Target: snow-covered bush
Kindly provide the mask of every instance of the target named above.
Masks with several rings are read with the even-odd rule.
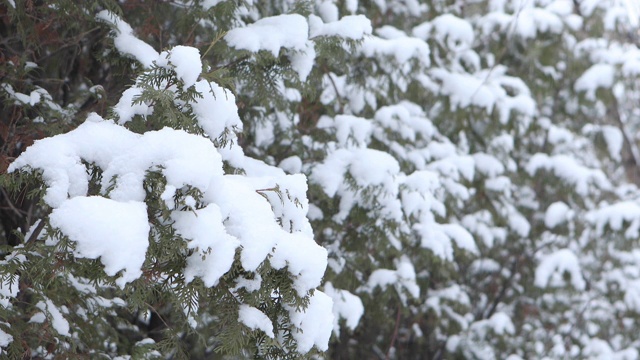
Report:
[[[471,359],[588,358],[637,359],[639,343],[634,331],[640,308],[637,238],[640,230],[640,171],[637,146],[640,52],[636,44],[638,20],[632,2],[620,0],[443,1],[251,1],[183,0],[170,2],[93,0],[82,4],[67,0],[51,5],[6,2],[0,47],[9,60],[0,64],[0,92],[3,102],[1,170],[3,247],[0,280],[0,348],[11,357],[94,356],[144,358],[205,357],[214,354],[263,358],[467,358]]]

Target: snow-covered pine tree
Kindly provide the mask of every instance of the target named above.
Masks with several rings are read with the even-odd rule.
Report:
[[[638,20],[631,3],[620,0],[340,1],[126,1],[8,3],[2,9],[3,56],[11,61],[1,63],[4,129],[2,160],[14,172],[2,176],[4,250],[0,311],[0,346],[9,356],[88,355],[147,357],[202,357],[218,352],[245,357],[305,357],[325,349],[333,330],[327,358],[466,358],[470,359],[589,358],[639,358],[635,332],[639,309],[637,243],[640,220],[637,133]],[[62,133],[27,147],[33,139]]]

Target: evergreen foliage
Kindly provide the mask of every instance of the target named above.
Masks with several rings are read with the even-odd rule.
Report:
[[[636,247],[640,229],[639,152],[637,145],[640,55],[637,45],[638,20],[622,0],[447,1],[381,1],[355,0],[281,1],[153,0],[2,1],[0,14],[0,355],[9,358],[227,358],[432,359],[640,358],[640,346],[635,330],[640,310],[640,264]]]

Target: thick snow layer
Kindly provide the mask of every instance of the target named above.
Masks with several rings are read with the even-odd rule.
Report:
[[[114,106],[113,110],[118,117],[118,124],[124,124],[132,120],[135,115],[140,115],[144,117],[153,114],[153,107],[150,106],[144,103],[139,103],[133,104],[134,100],[142,94],[142,89],[137,87],[133,87],[124,91],[118,103]]]
[[[504,335],[508,334],[511,335],[515,334],[515,327],[509,316],[503,312],[496,312],[489,318],[474,322],[471,326],[470,330],[474,333],[480,338],[484,338],[488,335],[487,333],[489,329],[496,335]]]
[[[557,34],[561,33],[564,28],[564,25],[560,17],[554,13],[544,9],[531,7],[522,9],[513,19],[511,25],[514,32],[524,38],[531,39],[536,37],[538,33],[545,33],[549,32]]]
[[[96,18],[114,26],[114,43],[116,48],[122,53],[131,56],[141,63],[144,67],[149,68],[152,66],[153,62],[159,58],[159,54],[150,45],[139,39],[133,34],[133,30],[130,25],[121,19],[115,14],[107,10],[102,10],[97,14]]]
[[[58,228],[75,243],[74,256],[81,258],[95,259],[100,258],[106,273],[111,276],[115,276],[119,271],[123,270],[122,276],[115,281],[121,286],[136,279],[142,274],[141,269],[145,259],[146,251],[148,246],[149,228],[147,217],[146,204],[139,202],[120,202],[98,196],[86,197],[78,196],[66,201],[59,207],[53,210],[50,216],[51,225]]]
[[[442,94],[449,97],[452,110],[459,108],[465,108],[472,105],[485,108],[487,112],[491,112],[495,105],[498,98],[496,93],[496,89],[487,84],[486,81],[467,74],[451,73],[444,69],[438,68],[431,70],[431,75],[442,83],[440,90]]]
[[[372,28],[370,20],[363,15],[353,15],[345,16],[338,20],[325,21],[325,23],[318,17],[314,15],[309,15],[309,38],[314,38],[320,36],[336,36],[353,40],[362,40],[366,35],[370,35],[372,32]]]
[[[338,149],[334,151],[320,164],[313,169],[311,176],[311,180],[320,185],[328,196],[340,195],[339,211],[335,218],[337,222],[344,220],[356,203],[364,205],[375,201],[381,208],[380,212],[382,216],[391,219],[399,220],[402,215],[401,204],[397,198],[398,192],[399,165],[396,159],[386,152],[365,148],[351,148],[347,149]],[[359,187],[370,188],[376,192],[375,199],[360,192],[354,194],[351,188],[353,186],[344,178],[347,173]]]
[[[474,153],[473,156],[475,166],[478,172],[488,177],[495,177],[504,173],[505,169],[502,163],[497,159],[493,156],[489,155],[485,153]]]
[[[253,330],[262,330],[265,334],[271,338],[274,338],[273,324],[269,318],[262,312],[258,309],[244,304],[240,305],[239,312],[238,321],[245,325]]]
[[[363,45],[358,49],[365,57],[386,57],[393,58],[399,64],[404,64],[413,58],[426,67],[430,65],[430,50],[426,42],[420,39],[411,37],[404,37],[392,39],[386,39],[373,36],[364,39]]]
[[[420,288],[416,281],[416,276],[415,269],[409,258],[405,256],[403,256],[396,261],[396,270],[382,269],[377,269],[372,272],[363,290],[371,293],[375,288],[379,288],[384,291],[388,286],[395,286],[399,296],[404,301],[406,297],[403,292],[404,290],[414,298],[419,298],[420,294]]]
[[[255,271],[276,246],[279,238],[283,231],[277,223],[269,204],[244,177],[237,175],[226,175],[217,183],[218,191],[205,194],[205,200],[217,204],[220,208],[222,218],[226,219],[225,224],[226,232],[240,240],[242,250],[240,258],[243,268],[249,271]]]
[[[557,155],[551,156],[541,153],[537,153],[531,158],[526,166],[526,170],[532,177],[540,169],[544,169],[551,172],[566,182],[574,186],[579,194],[585,196],[589,193],[590,184],[603,189],[610,189],[611,185],[606,176],[600,169],[591,169],[578,164],[575,159],[566,155]]]
[[[263,50],[271,52],[274,57],[278,57],[281,48],[299,50],[304,50],[306,46],[309,31],[307,21],[303,16],[296,14],[285,14],[281,15],[263,18],[242,28],[237,28],[228,32],[225,39],[230,46],[242,50],[247,50],[253,52],[257,52]]]
[[[421,241],[421,246],[430,250],[437,256],[445,260],[453,261],[453,241],[459,248],[474,254],[479,253],[472,235],[465,229],[461,226],[456,224],[439,224],[432,221],[424,221],[414,225],[414,229],[420,237]]]
[[[222,216],[219,207],[215,204],[209,204],[204,208],[191,211],[173,211],[171,216],[177,233],[188,240],[188,248],[196,250],[193,254],[188,257],[184,275],[187,282],[191,281],[196,277],[200,277],[206,286],[211,287],[217,285],[219,278],[229,270],[233,262],[236,249],[241,243],[238,239],[228,234],[224,228]]]
[[[306,296],[308,291],[320,285],[327,265],[327,250],[316,243],[301,232],[295,232],[291,233],[282,233],[269,261],[274,268],[279,269],[286,266],[289,273],[293,275],[294,279],[294,287],[300,296]]]
[[[324,293],[333,299],[334,326],[333,328],[335,335],[339,337],[340,331],[339,319],[344,319],[347,328],[354,331],[364,313],[364,307],[360,298],[346,290],[336,289],[331,282],[324,283]]]
[[[623,229],[624,222],[630,223],[630,226],[625,235],[629,238],[633,238],[638,237],[638,229],[640,226],[640,205],[633,201],[624,201],[612,205],[604,206],[589,212],[586,217],[587,221],[596,226],[597,234],[602,235],[607,225],[612,231],[619,231]]]
[[[577,290],[585,290],[586,283],[582,275],[581,268],[577,257],[570,249],[562,249],[543,256],[535,272],[535,279],[534,284],[538,287],[542,288],[551,287],[561,287],[565,285],[564,276],[565,273],[569,273],[571,285]]]
[[[330,154],[323,163],[317,166],[313,172],[311,178],[321,185],[327,195],[334,196],[343,183],[344,179],[343,175],[348,171],[358,185],[364,187],[368,186],[385,185],[389,187],[393,186],[393,178],[399,171],[399,164],[392,156],[387,153],[376,150],[364,148],[352,149],[354,150],[343,149],[339,149]]]
[[[284,14],[261,19],[242,28],[236,28],[229,31],[224,38],[230,46],[240,50],[247,50],[253,52],[258,52],[262,50],[270,52],[274,57],[278,57],[281,49],[286,49],[292,67],[302,81],[306,80],[313,67],[316,54],[314,44],[309,39],[309,25],[303,16],[296,14]],[[326,35],[330,35],[332,31],[344,31],[346,25],[356,25],[360,26],[359,22],[348,18],[344,23],[339,22],[326,28]],[[314,17],[312,21],[316,27],[314,29],[322,33],[325,25],[320,18]],[[347,35],[356,36],[358,31],[352,29]]]
[[[598,88],[603,88],[607,89],[613,86],[615,75],[615,69],[612,65],[606,64],[595,64],[583,73],[576,81],[573,88],[578,92],[585,92],[587,99],[595,100],[595,93]]]
[[[614,350],[611,346],[611,342],[595,337],[593,338],[589,338],[587,344],[584,346],[582,354],[585,358],[607,360],[636,360],[640,358],[638,350],[632,347],[618,351]]]
[[[565,222],[572,216],[572,212],[568,205],[563,202],[559,201],[551,204],[547,209],[545,215],[544,221],[547,228],[552,229]]]
[[[471,24],[467,21],[450,14],[444,14],[435,18],[429,22],[424,23],[414,28],[412,33],[416,37],[426,40],[432,36],[442,44],[446,44],[449,49],[456,50],[461,50],[471,48],[475,36]]]
[[[198,123],[211,139],[216,139],[220,137],[227,131],[241,131],[243,127],[238,114],[235,97],[231,91],[226,90],[213,82],[209,82],[204,80],[201,80],[195,83],[195,88],[203,97],[196,100],[196,102],[191,104],[194,113],[197,117]]]
[[[39,140],[26,150],[9,168],[10,172],[20,168],[29,167],[33,169],[41,169],[43,178],[48,187],[44,201],[54,208],[59,206],[69,197],[87,195],[89,177],[83,162],[94,163],[104,170],[102,186],[104,190],[111,185],[111,179],[116,177],[116,184],[109,196],[113,199],[143,201],[145,196],[142,184],[147,170],[163,167],[161,171],[166,177],[169,184],[179,188],[189,184],[206,191],[213,177],[222,175],[222,159],[208,139],[168,128],[139,135],[92,114],[86,122],[71,132],[50,138]]]
[[[308,353],[314,346],[321,351],[326,351],[328,348],[328,344],[332,331],[334,322],[334,318],[332,314],[333,303],[330,297],[320,291],[316,290],[310,298],[308,307],[302,311],[297,311],[295,307],[287,306],[291,322],[299,331],[293,330],[292,335],[297,343],[297,349],[299,353],[304,354]]]
[[[184,88],[187,88],[195,84],[202,71],[202,64],[199,51],[197,48],[185,46],[176,46],[167,51],[163,51],[156,62],[158,66],[172,68],[176,74],[184,83]]]

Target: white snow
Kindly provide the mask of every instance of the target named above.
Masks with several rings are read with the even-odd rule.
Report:
[[[219,278],[229,270],[233,262],[236,249],[241,243],[238,239],[228,234],[224,228],[222,216],[219,207],[215,204],[209,204],[204,208],[191,211],[173,211],[171,215],[177,233],[188,239],[188,248],[197,250],[187,258],[187,265],[184,272],[185,279],[188,283],[196,277],[200,277],[206,286],[211,287],[217,285]]]
[[[540,169],[544,169],[551,172],[566,182],[574,186],[579,194],[584,196],[588,194],[589,190],[592,185],[602,189],[610,189],[611,185],[606,176],[600,169],[590,169],[579,164],[576,159],[564,154],[551,156],[541,153],[537,153],[531,158],[526,166],[527,171],[532,177]]]
[[[46,298],[45,302],[40,301],[36,305],[36,307],[45,312],[49,314],[49,320],[52,326],[58,334],[65,336],[72,336],[69,332],[70,328],[68,321],[64,318],[62,314],[56,305],[50,300]]]
[[[466,74],[451,73],[441,68],[436,68],[431,70],[431,75],[441,82],[440,92],[444,95],[450,97],[451,109],[454,110],[461,108],[465,108],[472,105],[485,108],[487,112],[491,112],[497,101],[496,89],[489,86],[484,79],[480,79],[470,75]]]
[[[363,15],[353,15],[345,16],[338,20],[325,21],[324,23],[321,19],[314,15],[309,15],[309,38],[313,38],[321,36],[336,36],[353,40],[361,40],[372,33],[372,28],[370,20]]]
[[[570,284],[577,290],[584,290],[586,285],[577,256],[570,249],[561,249],[543,256],[535,272],[535,279],[534,284],[538,287],[542,288],[551,287],[562,287],[565,283],[563,277],[566,272],[570,275]]]
[[[623,135],[620,129],[611,125],[607,125],[602,127],[602,133],[606,141],[607,147],[609,154],[613,160],[617,161],[621,161],[621,153],[623,145]]]
[[[640,225],[640,205],[633,201],[623,201],[610,205],[602,206],[587,213],[586,218],[590,223],[596,226],[596,231],[598,235],[603,235],[606,225],[613,231],[619,231],[623,229],[624,222],[632,223],[625,235],[629,238],[633,238],[638,236],[638,228]]]
[[[472,155],[474,160],[475,166],[478,172],[488,177],[495,177],[504,173],[505,169],[502,163],[497,159],[493,156],[489,155],[485,153],[476,153]]]
[[[139,39],[134,35],[133,30],[130,25],[121,19],[115,14],[106,10],[102,10],[96,15],[97,19],[105,22],[113,26],[114,32],[114,44],[119,51],[124,54],[132,57],[138,61],[146,68],[150,68],[154,62],[159,58],[159,54],[150,45]]]
[[[50,216],[51,225],[58,228],[75,243],[74,255],[79,258],[95,259],[100,258],[106,273],[111,276],[115,276],[119,271],[123,270],[122,276],[115,281],[121,288],[128,282],[135,280],[142,274],[141,269],[145,259],[150,228],[147,219],[146,205],[141,202],[120,202],[98,196],[86,197],[79,196],[64,202],[60,207],[53,210]]]
[[[568,205],[563,202],[559,201],[551,204],[547,209],[545,215],[544,221],[547,228],[552,229],[565,222],[572,216],[572,212]]]
[[[416,59],[420,63],[425,67],[430,65],[429,55],[430,50],[427,44],[420,39],[411,37],[405,37],[393,39],[386,39],[373,36],[365,38],[359,52],[368,57],[386,57],[393,58],[397,64],[404,64],[412,58]]]
[[[324,275],[327,264],[327,250],[308,238],[306,234],[299,232],[288,233],[282,233],[269,261],[274,268],[279,269],[286,266],[289,273],[293,275],[294,281],[294,287],[300,296],[305,296],[310,290],[319,286]]]
[[[153,108],[144,103],[133,104],[134,100],[142,94],[142,89],[137,87],[131,87],[123,92],[119,102],[114,106],[113,110],[118,115],[118,124],[124,124],[132,120],[135,115],[140,115],[144,117],[153,114]]]
[[[0,355],[2,355],[3,351],[2,352],[2,347],[5,347],[9,345],[13,341],[13,337],[10,335],[6,333],[1,329],[0,330]]]
[[[407,256],[403,256],[396,261],[396,270],[382,269],[377,269],[372,272],[367,282],[366,286],[363,287],[364,290],[370,293],[376,288],[382,289],[383,291],[388,287],[393,285],[401,298],[404,302],[406,298],[403,292],[403,289],[415,299],[419,298],[420,294],[420,288],[416,281],[416,276],[415,269],[409,258]]]
[[[183,81],[185,89],[195,84],[202,70],[202,64],[199,51],[197,48],[178,45],[167,51],[163,51],[160,55],[156,63],[158,66],[171,68],[175,71],[177,76]]]
[[[226,90],[213,82],[201,80],[195,83],[195,90],[199,92],[203,97],[191,105],[194,113],[197,117],[198,123],[209,137],[211,139],[216,139],[220,137],[227,131],[242,131],[243,126],[238,114],[235,97],[231,91]]]
[[[262,330],[265,334],[271,338],[275,337],[273,330],[273,324],[269,318],[262,312],[258,309],[245,304],[241,304],[239,310],[238,321],[242,323],[248,327],[253,330]]]
[[[333,327],[334,319],[332,311],[333,303],[330,297],[317,289],[310,298],[309,305],[304,311],[298,311],[293,307],[285,305],[288,310],[290,316],[291,322],[299,331],[293,330],[292,335],[297,343],[297,349],[300,354],[306,354],[315,346],[318,350],[323,351],[327,350]]]
[[[485,338],[488,336],[493,336],[486,333],[490,330],[496,335],[502,336],[507,335],[511,335],[515,334],[515,327],[509,316],[503,312],[495,312],[490,318],[477,321],[473,323],[470,329],[478,338]]]
[[[434,38],[454,51],[466,49],[470,48],[474,40],[475,35],[471,24],[467,21],[450,14],[443,14],[426,23],[421,24],[413,29],[413,36],[427,40],[432,32]]]
[[[66,134],[40,140],[26,150],[9,168],[9,172],[25,167],[41,169],[45,183],[49,186],[44,199],[51,207],[57,207],[69,197],[86,195],[88,188],[88,176],[81,160],[98,165],[104,170],[102,186],[105,190],[113,177],[117,177],[116,184],[110,195],[111,199],[127,201],[131,200],[143,201],[145,195],[142,186],[146,171],[161,166],[169,184],[179,188],[189,184],[206,191],[213,177],[222,175],[222,160],[209,140],[186,132],[167,128],[138,135],[93,114],[81,126]]]
[[[308,36],[308,25],[306,20],[303,16],[296,14],[286,14],[263,18],[242,28],[236,28],[229,31],[225,37],[225,39],[230,46],[242,50],[247,50],[253,52],[257,52],[263,50],[270,52],[274,57],[278,57],[281,48],[299,50],[303,51],[306,47]]]
[[[612,65],[606,64],[594,64],[580,76],[576,81],[574,85],[575,92],[585,92],[587,99],[595,100],[595,93],[598,88],[611,88],[613,85],[615,74],[615,69]]]
[[[364,306],[359,297],[346,290],[338,289],[334,288],[332,282],[326,282],[324,285],[324,293],[333,299],[333,311],[334,319],[333,332],[339,337],[340,331],[339,319],[344,319],[346,327],[352,331],[356,328],[360,320],[364,313]]]

